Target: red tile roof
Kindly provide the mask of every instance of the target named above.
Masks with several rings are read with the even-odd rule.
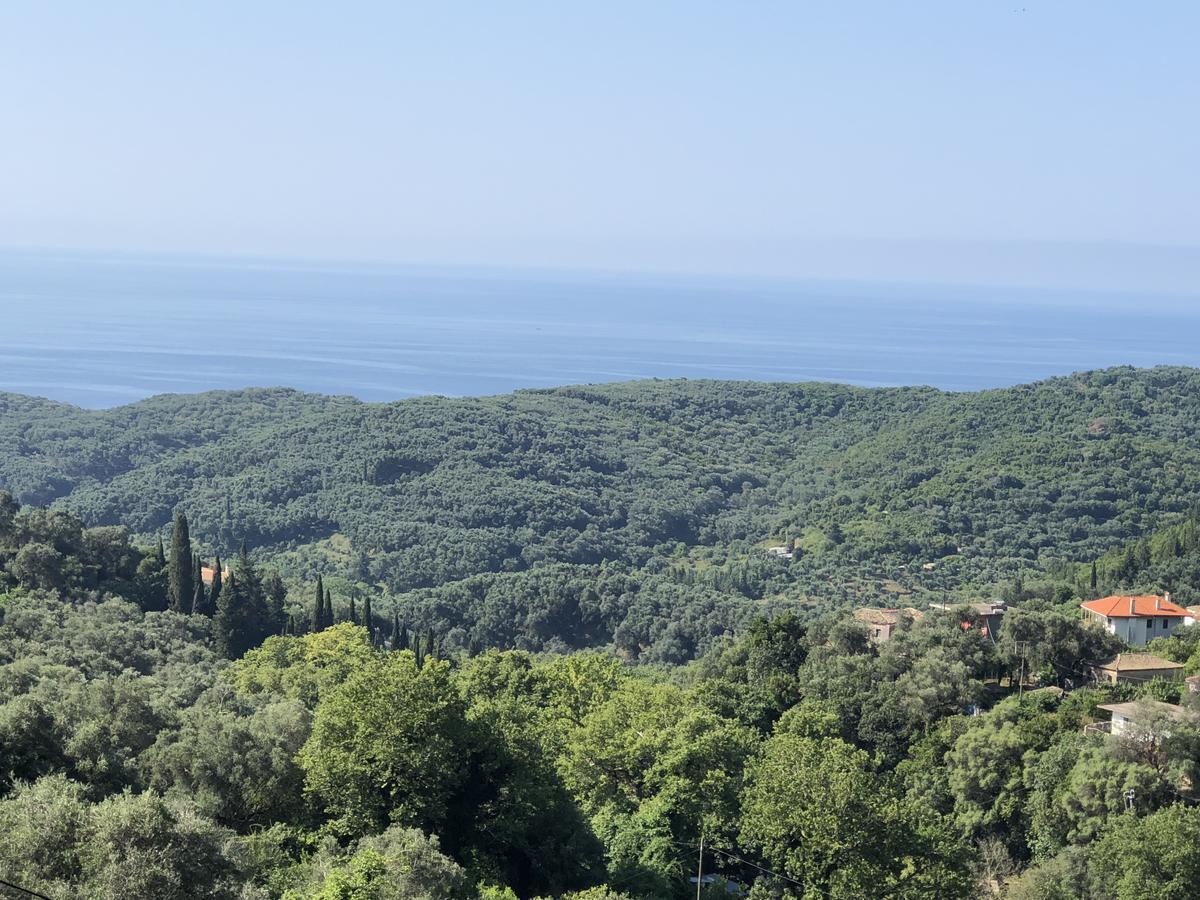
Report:
[[[1083,608],[1107,617],[1118,618],[1143,617],[1184,617],[1189,615],[1186,609],[1158,595],[1139,595],[1137,596],[1112,596],[1082,603]]]

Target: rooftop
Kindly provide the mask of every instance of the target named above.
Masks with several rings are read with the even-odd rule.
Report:
[[[897,624],[902,614],[907,614],[915,621],[922,619],[925,615],[919,610],[910,607],[901,609],[891,608],[860,608],[855,610],[853,614],[857,620],[870,624],[885,624],[892,625]]]
[[[1153,595],[1111,596],[1082,603],[1082,608],[1110,618],[1155,617],[1185,617],[1189,615],[1186,609],[1172,602],[1169,594],[1165,596]]]
[[[1121,653],[1114,659],[1100,665],[1098,668],[1120,672],[1145,670],[1182,669],[1184,665],[1149,653]]]
[[[1125,718],[1135,719],[1148,713],[1157,712],[1165,714],[1177,719],[1185,717],[1187,712],[1183,707],[1151,699],[1140,699],[1142,700],[1114,704],[1100,705],[1097,708]]]

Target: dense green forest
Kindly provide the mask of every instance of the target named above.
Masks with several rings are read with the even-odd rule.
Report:
[[[1194,708],[1197,698],[1174,681],[1092,686],[1088,667],[1126,648],[1078,619],[1079,600],[1116,590],[1170,590],[1185,604],[1200,599],[1200,371],[1118,369],[977,394],[818,385],[652,382],[377,405],[274,389],[155,399],[103,412],[0,394],[0,833],[0,879],[52,897],[142,897],[667,900],[695,896],[698,866],[703,897],[804,898],[1188,899],[1200,882],[1200,725],[1193,711],[1117,736],[1091,730],[1104,703],[1155,699]],[[998,639],[984,634],[968,606],[910,621],[879,647],[848,614],[853,605],[918,606],[988,597],[1011,603]],[[1200,673],[1200,626],[1187,626],[1150,649]]]
[[[235,556],[242,545],[283,574],[295,614],[315,576],[322,574],[339,608],[368,596],[422,630],[433,628],[453,651],[475,646],[560,651],[609,646],[627,660],[678,665],[705,653],[756,617],[788,609],[810,619],[850,604],[921,605],[926,599],[1082,595],[1090,592],[1090,565],[1099,559],[1097,588],[1171,588],[1195,598],[1196,570],[1182,544],[1150,548],[1151,536],[1184,526],[1200,499],[1200,370],[1121,368],[979,393],[946,393],[927,388],[867,389],[835,385],[668,381],[567,388],[474,399],[425,398],[381,405],[278,389],[160,397],[113,410],[93,411],[12,395],[0,395],[0,485],[24,503],[71,510],[90,526],[125,525],[144,544],[168,536],[175,514],[182,511],[205,558]],[[771,544],[796,548],[790,560],[763,552]],[[1132,563],[1113,558],[1132,547]]]
[[[1025,598],[1012,608],[996,642],[975,626],[967,608],[910,622],[879,648],[848,615],[757,617],[685,667],[628,666],[609,654],[447,649],[442,636],[413,629],[371,602],[337,606],[322,582],[308,584],[308,606],[291,613],[283,579],[240,551],[206,584],[184,515],[175,517],[170,542],[137,547],[120,527],[85,528],[72,514],[23,506],[0,493],[0,833],[0,879],[55,899],[76,897],[498,900],[535,897],[610,900],[691,898],[698,866],[705,900],[747,889],[751,898],[1188,898],[1200,882],[1200,714],[1118,737],[1084,731],[1102,703],[1146,697],[1194,705],[1198,698],[1171,682],[1080,688],[1083,667],[1120,649],[1117,639],[1081,623],[1072,602]],[[1152,648],[1200,670],[1200,627],[1190,626]],[[1027,691],[1011,681],[1017,668],[1031,674]],[[1032,689],[1039,680],[1075,690]]]

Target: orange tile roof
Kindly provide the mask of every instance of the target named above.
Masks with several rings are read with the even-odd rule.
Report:
[[[1186,609],[1158,595],[1139,595],[1137,596],[1112,596],[1082,603],[1083,608],[1107,617],[1118,618],[1143,617],[1184,617],[1189,615]]]

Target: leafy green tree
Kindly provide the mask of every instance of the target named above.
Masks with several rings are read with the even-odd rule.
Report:
[[[463,703],[452,683],[448,665],[434,662],[419,670],[411,654],[399,653],[373,657],[323,698],[317,708],[311,735],[297,757],[305,772],[306,786],[343,834],[363,834],[396,823],[438,833],[444,824],[451,799],[462,783],[468,748],[468,732]]]
[[[41,698],[19,696],[0,705],[0,791],[18,780],[29,781],[53,771],[65,762],[65,751],[52,712]]]
[[[1090,896],[1098,900],[1184,900],[1196,896],[1196,887],[1200,882],[1200,856],[1194,851],[1200,844],[1200,808],[1176,804],[1143,817],[1127,815],[1117,817],[1089,852]]]
[[[616,886],[632,890],[656,890],[686,876],[675,848],[679,841],[697,843],[702,831],[712,839],[732,844],[744,764],[758,744],[751,729],[694,704],[678,689],[630,680],[592,710],[569,736],[561,764],[567,785],[588,814],[598,835],[606,842]]]
[[[768,866],[802,883],[806,892],[838,898],[890,895],[917,897],[967,897],[972,889],[960,848],[952,835],[928,816],[896,803],[884,782],[873,775],[867,754],[836,738],[819,740],[781,731],[770,738],[759,761],[751,768],[741,821],[741,844],[761,854]]]
[[[304,814],[303,774],[294,759],[310,732],[310,714],[299,701],[267,698],[265,702],[249,703],[232,696],[228,688],[214,688],[181,714],[179,728],[160,732],[157,742],[138,758],[150,787],[158,791],[192,797],[203,814],[241,832],[279,822],[298,822]]]
[[[243,874],[230,853],[232,834],[197,815],[188,803],[167,801],[152,794],[117,794],[93,806],[85,801],[81,787],[60,776],[52,776],[22,787],[0,802],[0,825],[6,837],[0,844],[0,869],[9,878],[55,898],[84,897],[113,900],[135,897],[195,898],[238,898]]]
[[[365,838],[358,842],[352,854],[327,868],[318,868],[316,879],[307,888],[285,892],[284,900],[476,900],[481,895],[472,890],[470,880],[465,870],[441,851],[437,837],[428,837],[419,830],[394,826],[379,835]]]
[[[316,708],[318,701],[342,683],[356,670],[372,667],[376,655],[362,629],[343,623],[328,629],[295,637],[269,636],[260,647],[252,649],[229,666],[224,675],[240,693],[251,696],[266,694],[298,700],[310,710]]]

